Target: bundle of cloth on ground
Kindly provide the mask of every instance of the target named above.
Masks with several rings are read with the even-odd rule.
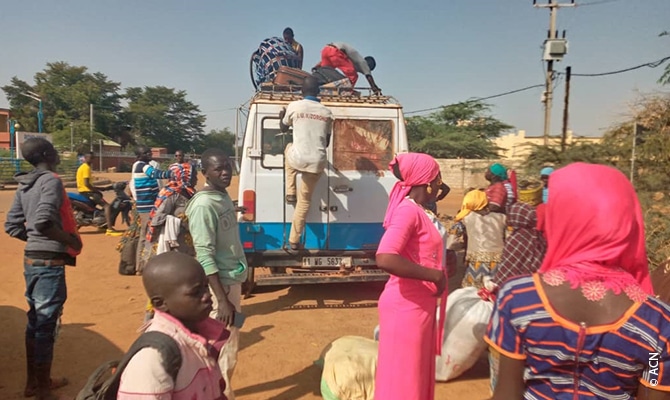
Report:
[[[358,336],[344,336],[334,341],[327,346],[317,363],[323,367],[321,382],[321,394],[324,400],[373,400],[374,396],[375,379],[378,351],[378,343],[374,340]]]

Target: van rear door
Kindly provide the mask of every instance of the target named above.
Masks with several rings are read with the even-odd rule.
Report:
[[[359,108],[355,113],[350,109],[345,118],[338,117],[334,122],[331,147],[332,159],[328,172],[330,188],[329,199],[328,249],[333,250],[375,250],[383,233],[382,225],[388,201],[388,194],[397,180],[387,169],[395,154],[398,127],[396,110],[386,110]],[[388,116],[382,117],[372,111],[381,111]]]

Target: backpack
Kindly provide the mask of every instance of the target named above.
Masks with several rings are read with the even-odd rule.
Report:
[[[122,374],[132,357],[143,348],[150,347],[159,351],[162,357],[162,365],[174,381],[181,367],[182,361],[181,352],[175,340],[169,336],[160,332],[151,331],[144,333],[133,343],[128,351],[121,360],[110,361],[98,367],[91,375],[88,379],[84,387],[77,395],[76,400],[116,400]]]

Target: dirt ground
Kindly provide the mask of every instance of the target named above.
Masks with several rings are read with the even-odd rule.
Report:
[[[242,331],[238,365],[233,381],[238,400],[267,399],[319,399],[320,370],[313,364],[329,342],[343,335],[356,335],[371,337],[377,322],[377,300],[384,286],[379,283],[304,285],[257,289],[251,298],[243,300],[243,312],[248,316]],[[63,315],[63,325],[56,344],[54,375],[69,377],[71,384],[57,392],[65,399],[72,399],[83,385],[89,374],[100,364],[111,359],[118,359],[134,340],[142,321],[145,301],[140,277],[118,275],[117,270],[119,254],[114,250],[119,238],[106,237],[92,228],[82,228],[84,250],[78,261],[78,266],[67,269],[68,298]],[[0,241],[0,253],[4,261],[0,263],[0,320],[3,326],[0,332],[0,399],[20,399],[25,377],[23,334],[26,322],[22,262],[23,244],[2,234]],[[488,397],[488,364],[482,359],[474,368],[455,381],[437,384],[436,399],[483,399]],[[452,193],[440,205],[440,212],[454,215],[463,196],[459,193]],[[0,190],[0,222],[4,223],[14,192]],[[114,180],[128,180],[128,174],[100,174]],[[236,198],[236,179],[230,193]],[[459,280],[454,278],[452,286]]]

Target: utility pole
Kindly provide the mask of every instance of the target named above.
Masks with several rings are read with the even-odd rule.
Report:
[[[93,112],[93,103],[89,104],[90,108],[90,113],[89,117],[90,121],[89,120],[90,130],[90,140],[89,138],[90,144],[90,151],[93,152],[93,117],[94,119]]]
[[[236,110],[235,132],[234,147],[234,153],[236,169],[236,173],[239,173],[239,167],[240,163],[239,158],[238,141],[239,135],[239,126],[240,112],[240,108],[239,106]]]
[[[26,93],[19,93],[19,95],[23,95],[21,96],[27,97],[38,102],[38,111],[37,115],[38,121],[38,133],[42,133],[43,131],[43,113],[42,100],[41,96],[34,92],[28,91],[24,92]]]
[[[569,104],[570,88],[571,72],[571,68],[569,65],[566,69],[565,94],[564,99],[563,125],[562,129],[561,148],[561,152],[564,152],[566,147],[568,126],[569,114]]]
[[[634,182],[635,160],[636,156],[636,148],[638,132],[638,127],[637,120],[634,121],[633,130],[631,162],[630,181],[632,185]]]
[[[543,98],[545,104],[544,127],[544,145],[548,146],[551,127],[551,112],[553,96],[554,61],[561,61],[563,57],[567,52],[567,42],[565,39],[565,30],[563,33],[563,38],[559,40],[556,28],[557,11],[560,7],[573,7],[577,4],[573,0],[569,3],[558,4],[556,0],[547,0],[548,4],[537,4],[537,0],[533,0],[534,7],[539,8],[549,8],[550,12],[550,21],[548,37],[544,44],[544,61],[547,61],[547,70],[545,78],[545,92]]]
[[[73,121],[71,121],[70,126],[71,142],[70,151],[72,154],[73,150],[73,148],[74,140],[73,142],[74,130],[73,125],[74,125]]]

